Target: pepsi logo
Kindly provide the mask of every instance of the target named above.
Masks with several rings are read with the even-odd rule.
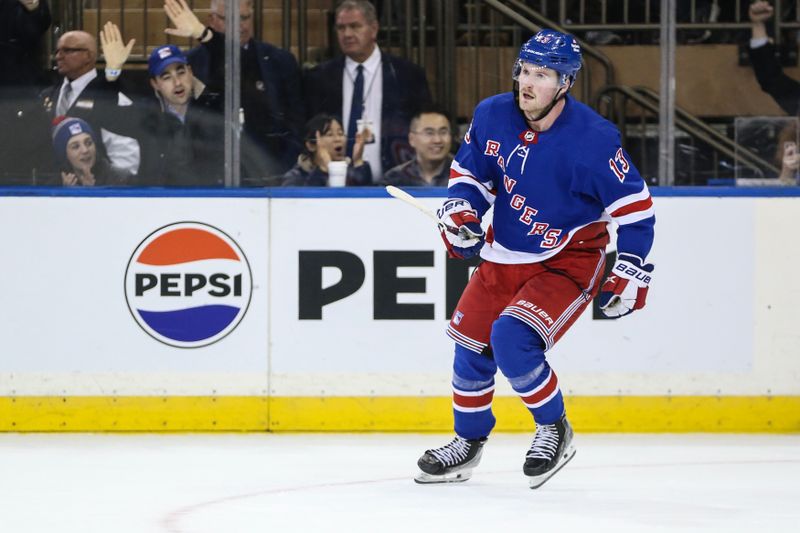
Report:
[[[215,227],[197,222],[179,222],[162,227],[150,234],[140,243],[131,256],[125,274],[125,296],[131,314],[141,328],[156,340],[171,346],[183,348],[199,348],[219,341],[234,330],[246,314],[252,294],[252,274],[246,257],[236,242],[227,234]]]

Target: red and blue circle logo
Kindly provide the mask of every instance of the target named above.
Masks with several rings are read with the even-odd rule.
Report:
[[[227,234],[215,227],[200,222],[181,222],[165,226],[148,235],[139,245],[130,258],[125,276],[125,296],[131,314],[142,329],[155,339],[170,346],[185,348],[196,348],[209,345],[222,339],[234,330],[246,314],[252,294],[252,274],[246,257],[236,242]]]

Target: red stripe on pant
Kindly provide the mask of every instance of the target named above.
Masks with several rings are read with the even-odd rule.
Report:
[[[487,406],[491,404],[493,398],[494,390],[479,396],[467,396],[461,395],[454,391],[453,396],[454,403],[460,407],[469,408],[475,408]]]
[[[551,368],[549,378],[532,394],[527,396],[520,395],[525,404],[529,406],[533,406],[545,400],[558,388],[558,380],[556,375]]]

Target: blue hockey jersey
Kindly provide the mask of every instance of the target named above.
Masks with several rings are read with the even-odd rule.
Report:
[[[465,199],[476,209],[480,218],[494,204],[494,211],[490,235],[481,251],[481,258],[497,263],[516,264],[540,262],[556,255],[568,245],[577,232],[593,223],[615,221],[618,225],[617,250],[646,259],[653,242],[655,218],[651,197],[646,184],[621,146],[619,133],[616,127],[585,105],[568,96],[562,113],[548,130],[540,132],[531,131],[510,92],[484,99],[477,107],[463,142],[451,166],[447,197]]]

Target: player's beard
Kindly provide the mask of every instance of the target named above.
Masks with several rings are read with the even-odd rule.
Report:
[[[537,122],[546,117],[564,96],[567,93],[560,88],[548,99],[535,94],[533,100],[526,100],[520,91],[517,96],[519,108],[528,123]]]

